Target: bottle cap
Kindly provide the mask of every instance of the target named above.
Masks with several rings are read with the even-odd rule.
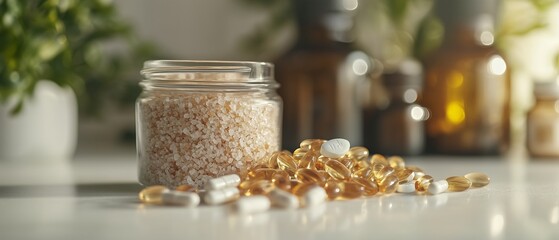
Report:
[[[535,82],[533,91],[535,96],[538,98],[559,98],[559,75],[556,79],[549,81]]]

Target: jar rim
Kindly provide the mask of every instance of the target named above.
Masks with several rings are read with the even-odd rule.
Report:
[[[146,86],[158,86],[191,87],[216,86],[245,88],[249,87],[276,88],[280,85],[274,79],[274,64],[266,62],[244,61],[225,61],[203,60],[150,60],[145,62],[141,73],[143,80],[139,85]]]
[[[198,72],[213,73],[251,73],[248,77],[251,79],[263,79],[273,78],[273,70],[274,66],[272,63],[251,61],[226,61],[204,60],[149,60],[144,62],[143,68],[141,74],[145,76],[157,72],[190,72],[194,73]]]

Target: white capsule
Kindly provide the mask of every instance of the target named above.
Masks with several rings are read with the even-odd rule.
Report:
[[[401,181],[398,185],[397,192],[402,193],[412,193],[416,191],[415,187],[415,183],[412,181]]]
[[[230,187],[237,187],[240,183],[241,179],[240,178],[237,174],[229,174],[231,175],[227,175],[216,178],[211,179],[207,182],[206,183],[205,188],[208,190],[213,190],[225,188]]]
[[[273,205],[282,208],[287,208],[291,209],[296,208],[299,206],[299,199],[294,195],[286,191],[277,188],[273,190],[268,195]]]
[[[193,207],[198,206],[200,202],[200,198],[198,194],[193,192],[170,191],[167,191],[162,193],[162,203],[166,205],[179,205],[189,207]]]
[[[235,200],[235,199],[239,198],[240,194],[238,188],[234,187],[229,187],[231,188],[226,188],[215,190],[207,191],[204,196],[204,202],[207,204],[213,205],[220,204]]]
[[[333,158],[338,158],[344,156],[346,152],[350,149],[350,143],[348,140],[340,138],[335,138],[337,139],[332,139],[322,144],[320,152],[323,156]]]
[[[444,192],[448,189],[448,182],[445,180],[438,180],[440,181],[436,181],[430,184],[429,183],[428,191],[429,193],[434,195],[437,194]]]
[[[236,207],[239,212],[244,213],[253,213],[266,211],[270,208],[271,204],[270,200],[268,197],[261,195],[254,195],[256,196],[243,197],[239,199],[236,203]]]
[[[415,185],[413,182],[413,181],[415,177],[415,172],[413,172],[405,179],[403,180],[405,181],[413,183],[411,184],[414,185]]]
[[[308,207],[315,206],[321,204],[325,202],[327,198],[327,194],[325,190],[321,187],[317,186],[313,187],[307,191],[301,200],[301,205],[304,207]]]

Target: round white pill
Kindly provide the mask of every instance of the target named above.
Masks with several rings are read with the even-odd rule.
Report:
[[[243,197],[239,199],[236,203],[236,207],[239,212],[244,213],[252,213],[265,211],[269,209],[271,205],[270,199],[268,197],[260,195],[255,196]]]
[[[287,208],[291,209],[296,208],[299,206],[299,199],[294,195],[286,191],[277,188],[273,190],[268,194],[273,205],[282,208]]]
[[[446,191],[448,188],[448,182],[445,180],[440,180],[434,182],[429,185],[428,190],[429,193],[435,195],[435,194],[439,194]]]
[[[325,202],[327,198],[327,194],[325,190],[321,187],[317,186],[313,187],[307,191],[301,200],[301,205],[304,207],[308,207],[315,206],[321,204]]]
[[[209,190],[213,190],[225,188],[230,187],[237,187],[240,183],[241,179],[240,178],[237,174],[229,174],[231,175],[227,175],[216,178],[210,179],[205,185],[205,189]]]
[[[168,191],[162,194],[162,200],[163,204],[170,205],[177,205],[189,207],[193,207],[198,206],[200,202],[200,198],[198,194],[193,192]]]
[[[340,138],[335,138],[337,139],[332,139],[322,144],[320,152],[323,156],[331,158],[338,158],[344,156],[346,152],[350,149],[350,143],[348,140]]]
[[[226,188],[215,190],[207,191],[204,196],[204,199],[205,203],[212,205],[220,204],[231,201],[237,199],[240,195],[239,189],[235,187],[229,187],[231,188]]]
[[[400,182],[397,189],[397,192],[404,193],[412,193],[416,191],[415,187],[415,183],[412,181],[407,181],[403,182]]]

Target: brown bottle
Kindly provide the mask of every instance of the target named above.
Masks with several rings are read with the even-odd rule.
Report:
[[[425,62],[425,81],[423,95],[423,105],[430,110],[430,118],[426,123],[427,150],[432,153],[455,154],[496,154],[502,152],[509,143],[509,117],[510,91],[509,68],[506,62],[494,46],[494,39],[492,31],[499,0],[436,0],[435,5],[435,11],[442,21],[445,28],[444,40],[441,47]]]
[[[298,143],[304,139],[311,138],[329,139],[339,137],[346,138],[354,145],[360,145],[362,136],[361,113],[359,102],[358,85],[365,79],[370,67],[370,59],[366,54],[355,49],[352,45],[353,8],[347,9],[342,0],[292,0],[298,30],[296,44],[275,62],[276,68],[276,78],[281,85],[279,92],[284,101],[283,122],[283,148],[292,150],[298,147]]]
[[[420,98],[423,73],[420,63],[412,59],[407,59],[395,68],[384,71],[381,77],[381,86],[375,86],[376,93],[371,93],[375,99],[373,104],[364,105],[364,144],[371,152],[389,155],[418,155],[423,151],[424,145],[424,122],[428,115],[428,111],[417,102]],[[378,93],[378,88],[382,88],[383,92]]]

